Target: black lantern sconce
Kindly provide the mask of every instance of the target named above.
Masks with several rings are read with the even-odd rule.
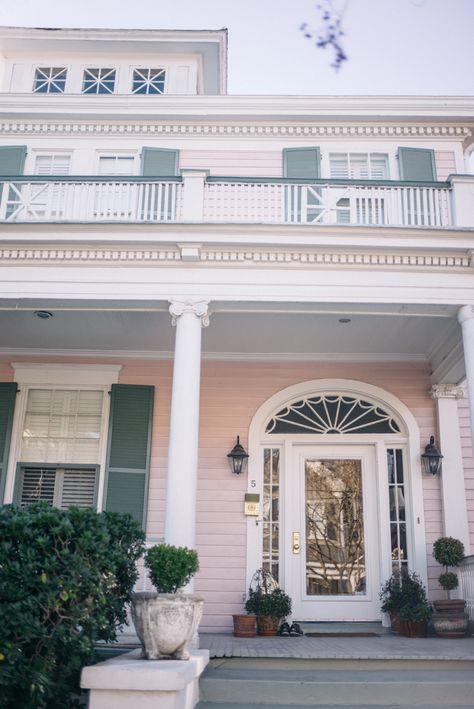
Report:
[[[227,455],[231,472],[234,474],[239,475],[245,472],[249,456],[243,447],[240,443],[240,438],[238,435],[236,444],[228,455]]]
[[[426,445],[424,454],[421,455],[423,470],[426,474],[436,475],[441,471],[441,461],[443,456],[434,443],[434,436],[430,436],[430,443]]]

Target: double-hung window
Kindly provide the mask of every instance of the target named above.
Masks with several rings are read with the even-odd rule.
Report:
[[[21,442],[17,499],[21,506],[42,500],[63,508],[72,505],[83,507],[94,506],[95,502],[100,458],[104,400],[104,391],[91,389],[31,388],[28,392]]]
[[[388,155],[381,153],[331,153],[329,157],[330,161],[330,178],[335,179],[382,180],[389,179]]]
[[[35,73],[33,87],[33,92],[38,93],[64,93],[65,89],[67,74],[67,69],[64,67],[37,67]]]

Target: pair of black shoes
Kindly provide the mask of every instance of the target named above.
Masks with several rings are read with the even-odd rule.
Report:
[[[280,626],[278,634],[284,637],[297,637],[305,635],[303,631],[298,623],[292,623],[291,626],[286,622],[285,622]]]

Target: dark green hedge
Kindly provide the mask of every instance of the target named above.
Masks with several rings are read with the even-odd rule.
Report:
[[[76,705],[74,695],[78,688],[81,668],[94,660],[94,644],[96,640],[114,641],[118,629],[126,620],[125,605],[129,600],[136,577],[136,560],[143,552],[143,532],[131,516],[112,513],[97,514],[94,510],[73,508],[63,511],[40,502],[22,509],[8,505],[0,508],[0,708],[5,709],[63,709]]]

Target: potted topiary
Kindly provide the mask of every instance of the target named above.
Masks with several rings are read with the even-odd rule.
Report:
[[[291,598],[281,589],[276,589],[269,593],[265,593],[261,590],[255,590],[249,589],[249,597],[245,604],[245,608],[248,613],[256,614],[258,634],[262,636],[272,636],[277,635],[278,629],[281,621],[291,613]]]
[[[438,637],[451,638],[464,637],[467,633],[469,621],[468,616],[465,612],[466,601],[462,599],[450,599],[450,592],[458,588],[459,583],[457,573],[449,571],[449,567],[457,566],[464,557],[464,546],[462,542],[452,537],[441,537],[433,544],[433,556],[438,563],[444,566],[444,571],[438,578],[439,585],[445,590],[447,595],[446,599],[433,601],[433,605],[436,611],[433,617],[433,624]]]
[[[189,660],[188,644],[195,634],[202,616],[203,600],[193,595],[178,593],[190,580],[199,568],[197,552],[184,547],[177,547],[165,544],[160,544],[152,547],[146,552],[144,561],[152,583],[158,592],[137,592],[132,595],[132,616],[142,648],[142,657],[152,660],[161,659]]]

